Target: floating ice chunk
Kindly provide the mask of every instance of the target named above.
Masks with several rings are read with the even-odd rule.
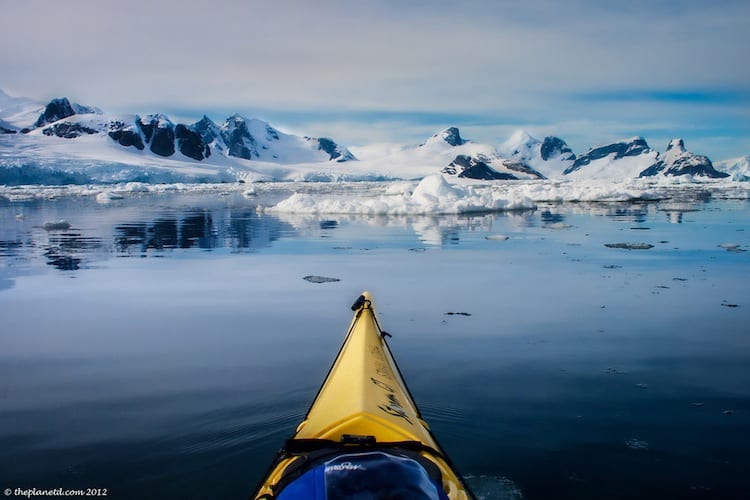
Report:
[[[121,194],[116,193],[110,190],[99,193],[96,197],[96,201],[101,204],[107,204],[115,200],[119,200],[125,197]]]
[[[744,252],[747,250],[740,248],[740,244],[728,243],[724,243],[717,246],[724,249],[728,251],[728,252],[737,253]]]
[[[645,250],[650,249],[654,247],[654,245],[646,243],[610,243],[603,246],[610,248],[622,249],[633,250]]]
[[[356,193],[330,194],[324,196],[298,192],[273,207],[264,209],[269,212],[303,213],[316,214],[327,213],[378,214],[454,214],[476,212],[534,209],[537,205],[525,195],[498,190],[492,185],[453,185],[447,182],[442,175],[432,175],[424,178],[410,194],[407,185],[403,184],[397,189],[390,190],[384,195]]]
[[[42,226],[42,228],[48,231],[59,230],[65,230],[70,229],[71,225],[68,221],[61,219],[56,222],[45,222]]]
[[[497,241],[505,241],[509,239],[509,237],[505,235],[502,235],[499,234],[495,235],[489,235],[485,237],[486,240]]]
[[[569,229],[573,227],[572,225],[564,223],[565,222],[551,222],[553,223],[544,224],[543,228],[560,230],[565,229]]]
[[[302,278],[308,282],[315,283],[330,283],[342,281],[338,278],[327,277],[312,275],[309,275]]]

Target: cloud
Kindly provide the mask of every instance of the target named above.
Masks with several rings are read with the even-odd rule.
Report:
[[[744,24],[750,16],[750,3],[743,1],[689,1],[606,3],[591,0],[467,1],[415,1],[375,0],[314,2],[283,0],[268,2],[238,0],[218,2],[132,0],[128,2],[51,1],[5,2],[0,27],[0,45],[20,48],[0,52],[0,86],[14,94],[45,98],[63,95],[113,111],[148,112],[167,109],[222,110],[272,110],[290,117],[297,111],[305,124],[304,113],[339,116],[339,122],[367,127],[366,115],[376,116],[375,123],[401,124],[409,129],[440,124],[453,116],[466,126],[529,122],[545,125],[575,121],[637,123],[658,123],[680,106],[692,111],[675,113],[696,121],[718,119],[716,109],[747,108],[747,99],[732,97],[750,86],[750,66],[744,63],[750,48]]]

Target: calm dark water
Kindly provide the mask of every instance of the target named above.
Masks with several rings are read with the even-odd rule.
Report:
[[[137,195],[102,206],[90,197],[0,202],[0,488],[105,488],[113,498],[246,498],[305,412],[346,334],[352,300],[364,289],[373,292],[384,328],[393,334],[391,346],[416,400],[444,447],[482,498],[746,498],[750,496],[750,251],[750,207],[747,201],[713,200],[703,194],[683,200],[637,204],[550,205],[522,213],[429,217],[292,216],[259,214],[252,199],[213,194]],[[651,249],[607,248],[612,243],[647,243]],[[44,222],[68,220],[67,230],[44,230]],[[338,278],[338,282],[317,284],[302,279],[309,275]]]

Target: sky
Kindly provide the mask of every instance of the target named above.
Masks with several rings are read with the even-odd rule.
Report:
[[[349,147],[381,142],[418,143],[444,127],[458,126],[463,136],[482,143],[501,144],[519,127],[538,137],[559,135],[579,153],[593,146],[638,135],[663,152],[670,138],[683,137],[689,150],[720,160],[750,154],[750,39],[747,35],[750,4],[747,0],[681,1],[637,0],[604,3],[598,0],[468,0],[460,1],[358,0],[218,0],[213,2],[186,0],[131,0],[125,3],[106,0],[0,0],[0,88],[9,94],[45,100],[60,96],[110,112],[167,113],[173,120],[192,121],[206,114],[218,121],[235,112],[262,119],[287,132],[330,137]]]

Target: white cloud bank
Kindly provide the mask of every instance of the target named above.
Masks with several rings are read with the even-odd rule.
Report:
[[[591,0],[567,2],[536,0],[527,2],[485,1],[450,2],[344,1],[246,1],[202,2],[133,0],[127,3],[45,0],[29,2],[3,2],[0,20],[0,45],[16,48],[0,52],[0,88],[18,96],[53,97],[63,95],[113,111],[129,111],[238,109],[249,114],[260,109],[273,121],[273,110],[307,113],[306,117],[290,117],[288,126],[306,129],[316,111],[337,112],[340,122],[356,122],[340,140],[364,144],[369,124],[380,122],[372,113],[404,113],[403,126],[415,128],[411,113],[457,114],[477,117],[460,124],[422,120],[411,138],[423,137],[445,125],[475,126],[479,140],[491,142],[493,126],[555,128],[566,122],[592,123],[584,143],[591,145],[663,125],[666,138],[700,124],[700,129],[685,136],[692,143],[730,136],[740,142],[701,152],[721,158],[746,154],[750,147],[748,94],[739,92],[732,102],[695,102],[690,99],[618,99],[629,92],[698,90],[721,95],[750,88],[750,67],[744,62],[750,48],[744,24],[750,16],[750,3],[743,1],[704,2],[692,1],[653,2],[637,1],[615,6]],[[597,135],[597,123],[617,123],[611,136]]]

